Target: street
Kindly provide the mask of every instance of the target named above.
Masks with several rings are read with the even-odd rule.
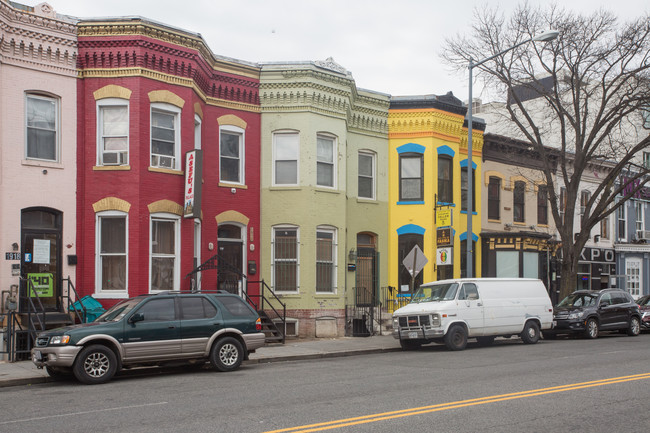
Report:
[[[0,432],[175,432],[179,431],[228,433],[301,432],[333,431],[338,432],[519,432],[523,431],[588,432],[643,432],[650,423],[647,402],[650,396],[650,333],[634,337],[611,333],[596,340],[562,339],[524,346],[519,339],[498,340],[493,347],[481,348],[470,342],[466,351],[451,352],[436,344],[414,352],[399,352],[328,359],[245,365],[234,373],[217,373],[207,369],[178,368],[122,376],[105,385],[86,387],[73,380],[3,389],[0,404]]]

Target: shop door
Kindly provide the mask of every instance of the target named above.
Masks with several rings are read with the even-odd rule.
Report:
[[[219,226],[218,231],[218,240],[219,260],[217,280],[217,289],[240,295],[242,294],[243,285],[242,276],[244,273],[243,262],[244,264],[242,228],[233,224],[224,224]]]
[[[60,212],[47,209],[29,209],[22,212],[21,230],[22,234],[21,238],[22,244],[21,271],[22,278],[31,280],[33,287],[46,311],[59,311],[61,307],[61,278],[62,266],[61,262],[62,252],[61,246],[62,216]],[[36,295],[32,292],[28,296],[36,299]],[[24,293],[27,297],[27,285],[25,285]],[[27,307],[27,305],[21,305],[21,309]],[[39,308],[37,300],[34,305]]]

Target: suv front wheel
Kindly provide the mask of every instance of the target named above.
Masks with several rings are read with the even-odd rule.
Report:
[[[636,318],[635,316],[630,319],[629,329],[628,327],[627,332],[628,336],[635,336],[639,335],[640,331],[640,321],[637,316]]]
[[[599,331],[599,327],[598,323],[595,318],[591,318],[587,320],[585,328],[585,336],[590,339],[594,339],[598,337]]]
[[[232,337],[225,337],[218,340],[213,346],[210,353],[210,362],[215,369],[224,372],[237,370],[243,361],[243,349],[241,343],[236,339]]]
[[[107,382],[113,377],[117,370],[117,358],[114,352],[108,347],[101,345],[92,345],[83,349],[78,355],[73,367],[74,376],[81,382],[87,384],[99,384]]]

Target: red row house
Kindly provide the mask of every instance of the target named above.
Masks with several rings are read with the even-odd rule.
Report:
[[[80,296],[91,295],[107,307],[126,297],[169,290],[221,289],[240,294],[246,290],[246,281],[254,279],[259,258],[260,191],[259,187],[260,141],[259,68],[253,64],[214,55],[199,35],[143,19],[130,17],[104,20],[82,20],[78,25],[78,238],[77,290]],[[202,272],[193,272],[203,263]]]

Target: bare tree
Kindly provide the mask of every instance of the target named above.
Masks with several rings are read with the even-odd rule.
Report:
[[[514,130],[541,154],[546,163],[541,171],[548,188],[551,211],[560,236],[562,257],[560,295],[564,296],[575,288],[579,256],[590,235],[590,230],[645,186],[649,177],[648,167],[642,165],[642,150],[650,150],[650,137],[647,130],[640,129],[642,110],[650,109],[650,17],[647,13],[632,22],[620,23],[611,13],[601,10],[588,16],[577,14],[555,6],[546,9],[534,8],[524,2],[507,18],[496,9],[475,10],[473,30],[471,36],[458,36],[446,39],[441,58],[459,71],[467,70],[470,58],[479,61],[504,51],[548,29],[559,30],[560,38],[548,43],[529,43],[500,55],[476,68],[475,75],[486,91],[501,98],[503,110]],[[608,167],[607,175],[599,179],[581,217],[574,212],[579,205],[580,183],[586,170],[594,165]],[[548,152],[548,147],[559,153],[559,166],[556,177]],[[566,188],[566,206],[562,218],[558,194],[560,186]],[[580,218],[580,231],[574,235],[574,218]]]

